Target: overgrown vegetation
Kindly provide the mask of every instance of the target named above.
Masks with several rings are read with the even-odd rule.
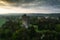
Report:
[[[49,17],[48,18],[42,17],[29,17],[25,15],[20,18],[21,17],[13,17],[15,16],[11,17],[9,17],[5,20],[7,20],[0,28],[0,40],[60,40],[60,19],[58,16],[59,19],[53,18],[53,19]],[[27,19],[27,29],[25,25],[24,27],[23,21],[24,23]],[[24,18],[25,18],[25,19],[24,20]]]

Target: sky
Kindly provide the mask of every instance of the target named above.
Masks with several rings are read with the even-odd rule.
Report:
[[[60,0],[0,0],[0,14],[4,14],[13,13],[60,13]]]

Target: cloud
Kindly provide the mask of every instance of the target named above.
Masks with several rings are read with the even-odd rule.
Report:
[[[60,7],[60,0],[0,0],[8,3],[10,3],[10,5],[15,6],[23,6],[21,7],[27,6],[25,7],[30,6],[32,6],[30,7],[35,6],[51,6],[56,7]],[[11,5],[11,3],[12,3],[12,4]],[[25,5],[24,6],[24,4],[25,4]],[[34,4],[34,5],[33,6],[33,4]]]
[[[3,1],[10,3],[14,3],[18,1],[19,0],[0,0]]]
[[[28,3],[36,0],[3,0],[1,1],[5,1],[9,3],[9,2],[12,3]]]
[[[35,13],[35,12],[60,12],[60,0],[0,0],[0,3],[1,5],[0,6],[7,6],[12,8],[13,7],[16,8],[16,9],[13,9],[14,10],[16,11],[16,9],[18,10],[21,9],[22,10],[22,9],[27,11],[24,11],[24,12],[27,12],[28,11],[29,12],[30,11],[30,12],[34,12]],[[23,11],[20,11],[23,12]],[[28,10],[30,10],[28,11]],[[18,11],[18,12],[20,12]],[[12,10],[12,9],[11,10]],[[32,11],[31,11],[32,10]]]

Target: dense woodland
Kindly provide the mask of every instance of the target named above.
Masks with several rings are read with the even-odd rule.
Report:
[[[6,17],[6,21],[0,28],[0,40],[60,40],[60,17],[42,17],[38,16],[40,17],[36,16],[31,16],[31,17],[24,14],[24,15],[21,16],[23,17],[16,17],[12,16],[10,17]],[[25,22],[26,22],[26,25],[22,24]],[[26,28],[26,26],[27,26],[27,27]]]

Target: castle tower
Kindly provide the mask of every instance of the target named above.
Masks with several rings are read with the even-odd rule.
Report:
[[[22,21],[24,21],[22,23],[25,28],[28,28],[29,24],[29,18],[25,13],[22,17]]]

